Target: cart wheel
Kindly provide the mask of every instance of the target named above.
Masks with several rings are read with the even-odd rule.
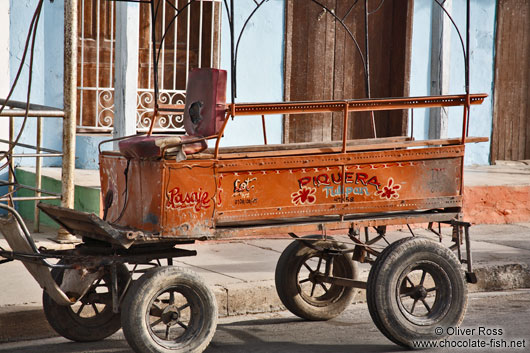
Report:
[[[69,306],[58,305],[45,291],[43,294],[43,307],[46,318],[50,325],[57,333],[66,338],[74,341],[85,342],[96,341],[101,340],[111,335],[120,329],[121,325],[120,313],[113,313],[112,308],[111,280],[110,269],[105,267],[105,272],[103,276],[94,282],[92,286],[82,298],[76,304]],[[129,272],[124,264],[118,264],[117,269],[119,294],[123,291],[130,277]],[[58,284],[62,284],[64,269],[52,269],[52,276]]]
[[[204,282],[194,273],[185,269],[171,266],[151,269],[143,275],[133,284],[124,301],[122,321],[124,334],[130,346],[137,352],[202,352],[209,344],[215,332],[217,324],[217,303],[213,294]]]
[[[353,288],[319,282],[314,278],[314,274],[324,274],[327,265],[331,262],[331,272],[334,276],[352,279],[357,279],[358,274],[357,265],[348,255],[330,255],[307,246],[301,240],[295,240],[284,250],[279,259],[276,267],[275,276],[276,289],[280,299],[287,309],[297,316],[309,320],[329,320],[342,313],[351,302],[354,293]],[[311,241],[317,247],[335,249],[343,248],[333,241]],[[315,239],[321,236],[313,235],[303,238]]]
[[[394,343],[407,347],[414,348],[414,342],[418,340],[439,340],[447,337],[444,333],[448,327],[456,327],[463,321],[467,305],[467,289],[460,263],[453,252],[439,243],[426,238],[413,237],[399,240],[388,247],[379,255],[369,274],[366,294],[369,311],[374,322],[381,332]]]

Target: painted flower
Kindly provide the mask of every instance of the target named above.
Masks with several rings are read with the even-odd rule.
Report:
[[[303,186],[300,190],[291,194],[293,204],[299,206],[297,205],[311,204],[315,203],[316,199],[315,192],[316,194],[316,188],[312,188]]]
[[[381,199],[389,199],[387,200],[395,199],[399,198],[399,195],[397,191],[401,189],[401,185],[397,184],[394,184],[394,182],[393,178],[389,178],[387,186],[383,186],[380,190],[376,191],[375,194],[376,195],[380,196]]]

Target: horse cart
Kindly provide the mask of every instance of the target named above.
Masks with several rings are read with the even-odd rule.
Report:
[[[206,348],[214,335],[217,323],[217,304],[212,292],[200,278],[188,270],[172,266],[174,258],[197,255],[196,251],[179,248],[180,245],[203,241],[289,233],[294,239],[279,257],[275,274],[277,293],[285,307],[299,317],[310,320],[328,320],[340,314],[351,302],[355,287],[365,289],[369,312],[376,326],[389,339],[399,345],[414,348],[414,341],[444,339],[434,328],[458,326],[463,320],[467,303],[466,282],[475,282],[470,246],[469,224],[462,220],[464,150],[466,143],[481,142],[488,139],[468,136],[467,125],[470,106],[484,101],[486,94],[470,94],[401,98],[267,103],[226,103],[227,73],[216,69],[195,69],[190,74],[185,105],[157,105],[157,115],[183,113],[186,136],[139,135],[120,139],[118,150],[99,152],[103,217],[42,203],[38,207],[68,231],[82,238],[82,243],[69,250],[37,249],[21,218],[12,207],[0,204],[10,215],[1,228],[13,251],[0,249],[4,261],[21,260],[44,288],[43,305],[48,322],[60,335],[75,341],[98,341],[122,328],[128,342],[136,352],[200,352]],[[233,147],[220,147],[222,138],[232,119],[280,114],[337,113],[342,115],[342,126],[347,127],[352,112],[368,112],[461,106],[464,113],[462,137],[421,141],[405,136],[351,140],[344,128],[341,141]],[[387,245],[386,227],[424,223],[440,237],[440,242],[412,235]],[[441,234],[433,224],[446,224],[452,231],[452,246],[441,245]],[[371,263],[368,281],[359,281],[357,263]],[[326,233],[343,231],[350,241],[339,241]]]

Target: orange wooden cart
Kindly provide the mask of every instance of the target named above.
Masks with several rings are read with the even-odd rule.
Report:
[[[249,237],[287,233],[296,238],[280,257],[276,271],[276,286],[279,297],[289,310],[300,317],[312,320],[330,319],[342,312],[352,300],[353,288],[365,288],[369,310],[378,328],[396,344],[412,347],[416,340],[440,339],[435,327],[456,326],[463,320],[467,301],[466,281],[474,282],[469,241],[469,224],[462,222],[462,184],[465,142],[486,142],[486,138],[466,137],[465,128],[461,138],[419,141],[406,137],[348,140],[333,142],[233,147],[220,147],[223,133],[230,125],[231,117],[244,120],[246,115],[289,114],[343,112],[345,127],[350,112],[458,106],[481,103],[486,94],[340,101],[223,105],[216,101],[209,116],[202,116],[193,123],[193,114],[188,111],[196,97],[188,91],[190,101],[187,106],[162,106],[165,115],[184,111],[187,131],[194,136],[138,136],[122,139],[119,151],[100,152],[100,167],[105,218],[42,204],[40,208],[74,234],[81,235],[86,243],[78,249],[100,247],[117,256],[110,263],[144,263],[128,257],[142,250],[154,259],[189,256],[188,252],[175,253],[177,245],[201,240]],[[183,347],[206,347],[215,330],[216,305],[212,295],[199,279],[180,269],[162,267],[115,291],[129,293],[115,301],[116,311],[121,311],[124,332],[132,347],[142,352],[142,344],[157,347],[166,345],[177,351]],[[386,226],[425,223],[442,238],[431,225],[436,222],[452,226],[452,249],[426,238],[411,236],[384,247]],[[188,304],[160,306],[168,292],[183,294]],[[367,282],[358,281],[357,262],[369,262],[373,266]],[[195,326],[193,317],[185,324],[180,322],[182,308],[189,308],[202,319]],[[325,234],[341,230],[348,235],[351,243],[339,242]],[[176,326],[191,338],[184,344],[169,334]],[[215,147],[207,148],[204,140],[215,140]],[[370,239],[368,227],[374,227],[376,232]],[[466,240],[466,257],[460,246]],[[315,234],[299,238],[296,233]],[[468,264],[465,273],[461,269],[461,263]]]

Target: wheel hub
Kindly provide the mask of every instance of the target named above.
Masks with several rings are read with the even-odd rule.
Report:
[[[172,326],[177,324],[180,318],[180,310],[174,305],[168,305],[163,311],[161,317],[164,324],[168,326]]]
[[[319,283],[321,282],[317,279],[318,277],[316,276],[321,276],[324,274],[318,271],[313,271],[309,273],[308,278],[309,279],[311,283]]]
[[[411,292],[410,297],[416,300],[421,300],[426,298],[428,293],[425,287],[421,285],[418,285],[413,288]]]

